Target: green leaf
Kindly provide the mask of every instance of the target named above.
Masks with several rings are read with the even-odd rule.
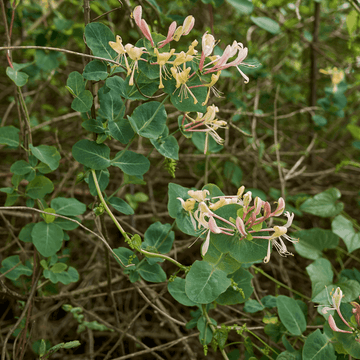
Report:
[[[283,324],[289,332],[293,335],[300,336],[306,329],[307,322],[304,315],[295,299],[283,295],[277,296],[277,306],[280,319]]]
[[[147,78],[140,72],[135,74],[135,80],[137,84],[138,89],[135,84],[132,86],[129,85],[129,81],[130,77],[127,77],[124,81],[120,76],[108,78],[106,81],[106,85],[111,89],[113,89],[119,93],[123,98],[131,100],[149,100],[139,93],[138,88],[140,89],[141,93],[147,96],[151,96],[158,90],[158,86],[156,82]]]
[[[102,114],[105,118],[111,122],[123,117],[125,110],[125,106],[121,98],[119,93],[114,90],[111,90],[105,93],[103,86],[98,92],[100,107]]]
[[[223,293],[216,299],[216,302],[221,305],[234,305],[244,303],[252,294],[254,289],[251,283],[253,276],[247,270],[240,268],[234,273],[228,276],[230,278],[236,283],[238,288],[242,290],[242,291],[235,289],[231,286]]]
[[[75,111],[82,112],[86,112],[90,110],[92,106],[93,102],[93,97],[90,91],[89,90],[85,90],[78,95],[76,97],[73,101],[71,105],[71,108]]]
[[[247,0],[225,0],[231,5],[232,5],[239,14],[244,14],[248,15],[248,14],[252,13],[254,7],[253,3]]]
[[[200,342],[202,345],[206,345],[210,343],[212,341],[213,333],[209,324],[208,325],[208,321],[205,316],[201,316],[198,321],[197,324],[197,328],[200,332],[199,337]],[[212,324],[216,326],[217,322],[213,319],[210,318]]]
[[[33,199],[39,199],[44,198],[46,194],[50,193],[54,190],[54,186],[51,180],[44,176],[40,175],[41,176],[36,176],[33,180],[29,182],[26,188],[26,195]]]
[[[312,298],[313,298],[323,291],[325,287],[331,284],[333,279],[333,272],[331,267],[331,263],[326,259],[320,258],[305,268],[310,278],[312,285]]]
[[[211,244],[210,245],[206,254],[203,259],[205,261],[213,265],[214,266],[216,265],[219,269],[227,273],[228,274],[232,274],[232,275],[228,277],[231,278],[234,272],[240,268],[241,267],[241,263],[240,263],[233,258],[229,253],[225,254],[221,253],[216,247]]]
[[[358,19],[358,12],[354,9],[347,15],[346,20],[347,29],[350,36],[352,36],[353,32],[357,29]]]
[[[348,124],[346,128],[350,131],[351,135],[357,140],[360,140],[360,127],[354,124]]]
[[[6,126],[0,128],[0,144],[9,145],[7,146],[14,147],[18,147],[19,145],[19,132],[20,130],[13,126]]]
[[[157,283],[166,281],[166,274],[159,264],[156,263],[151,265],[146,261],[145,260],[138,268],[137,266],[137,271],[143,279],[149,282],[153,282]]]
[[[238,188],[242,185],[242,179],[243,173],[240,167],[230,161],[226,161],[224,167],[224,174],[227,179],[234,185]]]
[[[73,157],[80,163],[92,169],[96,170],[100,170],[105,169],[111,165],[109,157],[110,155],[110,148],[103,144],[97,144],[96,142],[85,139],[78,141],[73,147],[72,150]]]
[[[85,121],[81,124],[83,128],[91,132],[97,133],[100,134],[105,133],[105,129],[101,120],[99,119],[90,119]]]
[[[127,144],[134,135],[134,132],[129,121],[126,119],[119,119],[121,120],[114,121],[110,121],[108,124],[108,128],[111,136],[115,139],[119,141],[124,144]]]
[[[60,154],[55,147],[52,146],[42,145],[35,147],[31,144],[30,143],[29,147],[33,155],[39,160],[49,166],[49,167],[52,171],[58,168],[61,157]]]
[[[57,217],[55,221],[54,220],[54,224],[58,225],[61,229],[66,230],[72,230],[76,229],[79,225],[76,223],[72,221],[65,219]],[[71,219],[76,220],[79,222],[81,222],[81,220],[79,218],[71,216],[66,216]]]
[[[167,158],[178,160],[179,146],[177,141],[175,137],[171,136],[167,136],[165,137],[160,137],[157,139],[152,139],[150,140],[152,144],[160,154]]]
[[[158,102],[152,101],[143,104],[135,109],[130,117],[129,115],[128,118],[134,131],[138,134],[144,137],[151,139],[157,139],[163,132],[165,128],[167,116],[164,105]]]
[[[131,151],[123,150],[116,154],[115,158],[111,161],[111,165],[118,167],[125,173],[129,175],[143,175],[148,171],[150,167],[150,163],[148,159],[143,155]]]
[[[59,226],[54,223],[48,224],[44,222],[36,223],[33,229],[31,235],[32,235],[33,243],[38,251],[42,256],[47,257],[54,255],[61,248],[64,235],[62,230]]]
[[[260,303],[256,300],[250,299],[245,302],[244,311],[248,313],[255,313],[259,311],[261,311],[265,308],[262,303]]]
[[[53,353],[63,348],[65,348],[67,349],[75,347],[80,346],[81,343],[79,341],[75,340],[76,341],[65,342],[67,343],[61,343],[56,345],[52,347],[48,350],[48,353]]]
[[[280,32],[280,28],[279,24],[275,21],[267,17],[255,17],[251,16],[250,18],[256,25],[265,30],[269,32],[274,35],[279,33]]]
[[[197,304],[190,300],[186,294],[185,289],[185,279],[180,278],[176,277],[174,281],[168,282],[168,290],[170,294],[176,301],[185,306],[193,306],[197,305]]]
[[[82,75],[86,80],[94,80],[92,81],[106,80],[108,76],[107,67],[107,65],[101,61],[97,60],[93,60],[86,65],[84,71]]]
[[[71,104],[71,108],[76,111],[83,112],[90,110],[93,103],[93,97],[90,91],[85,89],[85,80],[81,74],[75,71],[70,74],[67,80],[67,88],[75,98]]]
[[[62,270],[66,264],[61,263],[57,263],[49,270],[44,270],[43,274],[45,278],[49,279],[53,284],[55,284],[59,282],[65,285],[76,282],[80,279],[78,271],[74,268],[70,266],[67,270],[67,271]]]
[[[75,71],[69,74],[67,81],[67,85],[69,92],[71,89],[72,94],[75,96],[77,96],[82,93],[85,89],[85,81],[83,77],[79,72]]]
[[[71,216],[82,215],[86,210],[86,205],[74,198],[69,198],[57,197],[51,201],[51,206],[56,212],[58,214],[66,216]]]
[[[164,254],[168,253],[171,249],[175,238],[175,233],[171,230],[172,226],[169,224],[162,224],[158,221],[150,225],[150,226],[146,231],[144,235],[144,241],[142,244],[142,248],[145,249],[148,247],[156,248],[157,252]]]
[[[20,262],[20,265],[19,265],[14,269],[5,275],[5,277],[11,280],[16,280],[22,275],[31,276],[33,271],[32,268],[28,262],[27,261],[27,266],[23,265],[20,260],[19,255],[14,255],[4,259],[1,264],[2,264],[2,268],[0,268],[0,272],[3,274],[4,273],[12,268]]]
[[[207,304],[213,301],[231,285],[231,280],[227,278],[227,274],[216,266],[204,261],[195,261],[186,277],[185,291],[191,301],[202,304]]]
[[[64,263],[55,263],[50,269],[51,272],[55,273],[59,273],[64,272],[67,268],[68,266]]]
[[[85,28],[85,36],[87,45],[92,51],[95,56],[101,57],[109,59],[114,59],[118,54],[109,46],[109,41],[115,41],[115,37],[110,28],[101,23],[97,22],[93,22],[88,24]]]
[[[27,162],[23,160],[19,160],[12,164],[11,168],[10,169],[11,172],[17,175],[24,175],[28,173],[32,170],[32,166]]]
[[[312,115],[312,119],[317,126],[322,127],[326,125],[327,123],[327,119],[322,116],[318,115]]]
[[[106,201],[118,211],[126,215],[132,215],[134,214],[134,210],[131,208],[129,204],[122,199],[115,197],[113,197]]]
[[[179,197],[185,200],[189,198],[188,192],[190,189],[181,186],[177,184],[169,183],[168,188],[168,208],[169,214],[172,218],[176,219],[176,223],[180,230],[186,234],[194,236],[199,236],[202,231],[196,231],[193,226],[188,213],[182,207],[180,202],[177,198]]]
[[[306,339],[302,352],[302,360],[321,360],[325,359],[330,360],[336,360],[337,358],[335,354],[335,351],[330,339],[328,339],[325,335],[321,333],[320,328],[310,334]]]
[[[326,217],[330,217],[338,215],[344,208],[344,204],[341,202],[337,203],[336,200],[340,198],[341,194],[339,190],[335,188],[332,188],[316,195],[312,198],[308,199],[300,206],[300,210],[315,215],[326,218]]]
[[[44,212],[49,213],[51,214],[47,215],[49,214],[41,214],[41,217],[44,219],[46,223],[50,223],[55,222],[53,221],[57,218],[53,215],[49,215],[52,214],[56,213],[54,209],[50,208],[46,208],[45,207]]]
[[[333,249],[337,247],[339,242],[338,236],[331,231],[318,228],[313,228],[309,230],[304,230],[296,232],[294,235],[299,238],[299,242],[294,244],[296,251],[303,257],[309,259],[315,260],[322,257],[322,252],[326,249]]]
[[[29,77],[29,75],[23,72],[20,72],[21,69],[25,67],[29,66],[29,64],[17,64],[13,62],[13,64],[12,62],[13,68],[9,67],[6,68],[6,73],[9,78],[19,87],[20,87],[24,86],[27,82]]]
[[[342,238],[346,246],[349,253],[350,253],[360,248],[360,232],[356,233],[351,222],[341,215],[337,215],[332,222],[332,231],[337,235]]]
[[[22,228],[19,234],[19,239],[24,242],[30,242],[31,244],[32,240],[31,233],[33,228],[35,225],[35,223],[28,223]]]

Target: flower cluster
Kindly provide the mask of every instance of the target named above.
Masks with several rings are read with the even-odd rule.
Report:
[[[332,330],[336,332],[355,334],[355,340],[360,343],[360,334],[359,330],[349,324],[345,319],[340,311],[340,307],[341,301],[344,296],[342,290],[338,287],[332,295],[331,299],[332,307],[324,306],[321,311],[323,314],[327,314],[331,310],[336,310],[340,318],[343,322],[350,330],[342,330],[337,326],[333,316],[330,313],[328,320],[329,325]],[[352,312],[355,317],[355,321],[358,327],[360,327],[360,305],[355,301],[350,303],[353,307]],[[360,300],[360,295],[359,298]]]
[[[299,240],[290,237],[286,232],[291,225],[295,215],[288,212],[284,213],[285,205],[284,199],[279,197],[276,210],[272,211],[270,203],[262,200],[258,197],[255,198],[253,205],[250,204],[252,200],[252,194],[250,190],[244,194],[245,187],[241,185],[236,195],[226,196],[218,196],[210,197],[209,190],[188,191],[189,198],[185,200],[180,197],[176,198],[180,201],[183,208],[189,215],[195,230],[203,228],[207,235],[205,241],[202,246],[202,255],[205,256],[210,244],[210,234],[224,234],[229,236],[240,235],[239,241],[246,239],[264,239],[268,240],[268,250],[263,262],[267,263],[270,259],[271,250],[273,245],[281,256],[293,255],[287,249],[284,240],[295,242]],[[238,215],[236,219],[226,219],[216,214],[215,211],[229,204],[237,204],[242,206],[242,216]],[[269,220],[272,217],[277,217],[283,214],[287,217],[287,223],[282,226],[277,226],[266,228],[262,228],[262,223]],[[258,235],[259,232],[270,232],[272,235],[264,236]],[[227,224],[227,227],[218,225],[215,219],[222,223]]]
[[[141,6],[137,6],[134,10],[132,16],[144,36],[150,43],[153,49],[156,57],[156,62],[145,47],[137,47],[131,44],[123,45],[121,37],[117,34],[116,42],[110,41],[109,44],[118,54],[118,61],[124,61],[128,76],[130,76],[129,85],[134,85],[134,73],[138,68],[138,61],[145,61],[152,65],[159,65],[159,89],[164,88],[163,79],[168,79],[172,77],[176,82],[176,88],[174,92],[179,91],[178,95],[181,99],[186,98],[190,95],[196,104],[198,101],[191,89],[195,87],[207,87],[208,91],[206,99],[202,104],[203,106],[207,104],[211,90],[216,96],[220,96],[218,92],[213,85],[218,81],[221,71],[230,67],[236,67],[247,83],[249,79],[238,67],[247,56],[248,50],[242,43],[234,41],[233,44],[227,46],[221,56],[211,55],[216,44],[215,38],[211,34],[205,33],[202,38],[202,48],[201,55],[197,55],[198,51],[195,49],[198,44],[198,40],[194,40],[188,48],[187,52],[182,51],[178,52],[173,48],[169,51],[163,50],[166,45],[173,41],[178,41],[183,36],[188,35],[194,26],[195,20],[193,16],[187,16],[182,25],[178,27],[175,21],[170,24],[165,40],[155,43],[153,36],[147,23],[142,17],[142,10]],[[198,85],[189,86],[188,83],[194,76],[198,76],[202,83]],[[203,79],[206,74],[210,74],[210,82]]]

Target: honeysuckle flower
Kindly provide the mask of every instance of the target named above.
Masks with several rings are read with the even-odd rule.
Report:
[[[129,84],[131,87],[134,83],[134,81],[133,81],[135,69],[138,69],[138,62],[141,58],[142,54],[146,51],[146,48],[144,47],[135,47],[134,45],[130,44],[126,44],[125,47],[126,51],[129,56],[133,61],[131,77],[130,76]]]
[[[194,40],[189,47],[187,53],[186,51],[186,55],[194,56],[196,55],[198,51],[194,48],[198,45],[198,41],[196,40]]]
[[[211,82],[207,84],[204,84],[205,87],[208,87],[208,90],[207,95],[205,100],[202,104],[204,107],[207,103],[210,95],[211,90],[216,97],[220,97],[220,93],[214,86],[215,84],[219,79],[221,71],[219,71],[215,74],[212,74],[211,78]]]
[[[217,134],[216,130],[219,128],[225,128],[227,124],[226,121],[215,119],[216,113],[220,110],[215,105],[207,106],[207,111],[204,115],[199,112],[197,118],[198,119],[194,120],[185,113],[186,118],[190,119],[192,122],[185,125],[185,131],[200,132],[205,132],[206,134],[204,150],[204,154],[206,154],[208,145],[208,135],[212,136],[215,141],[219,144],[222,144],[224,140]],[[198,128],[204,125],[206,127],[201,129]]]
[[[330,313],[328,320],[330,327],[333,331],[338,332],[344,333],[348,333],[352,334],[353,332],[354,331],[343,330],[339,328],[338,328],[332,315]],[[349,327],[352,329],[354,328]]]
[[[177,41],[184,35],[188,35],[190,31],[191,31],[193,27],[195,22],[195,18],[192,16],[190,15],[185,18],[185,19],[182,26],[179,26],[176,30],[173,36],[173,40]]]
[[[142,19],[142,7],[140,6],[136,6],[132,14],[135,21],[135,22],[145,37],[147,39],[150,41],[152,46],[154,47],[154,42],[151,35],[149,27],[145,20]]]
[[[255,216],[259,214],[260,214],[262,208],[264,203],[264,201],[263,201],[258,197],[256,197],[254,203],[255,208],[254,211]]]
[[[239,187],[238,191],[237,192],[237,197],[240,198],[241,198],[244,192],[245,188],[244,184],[243,186]]]
[[[337,86],[344,78],[344,72],[343,70],[339,70],[335,67],[332,69],[326,70],[322,69],[318,70],[322,73],[327,75],[331,75],[331,79],[333,86],[333,93],[335,93],[336,92],[338,88]]]
[[[118,34],[116,37],[116,42],[110,41],[109,40],[109,44],[112,48],[115,51],[119,54],[118,59],[118,61],[121,61],[122,57],[124,57],[124,59],[128,73],[128,76],[131,72],[131,70],[128,63],[126,55],[126,50],[122,43],[122,39]]]
[[[186,69],[184,65],[183,71],[179,70],[175,67],[171,67],[171,72],[176,81],[176,88],[174,92],[179,88],[180,88],[179,94],[180,100],[182,102],[183,98],[187,99],[188,97],[188,93],[191,95],[194,101],[195,105],[198,101],[190,89],[186,84],[189,78],[189,74],[191,70],[190,66]]]
[[[156,49],[155,47],[154,52],[157,57],[157,64],[159,65],[160,71],[160,78],[159,89],[164,88],[164,86],[162,82],[162,70],[164,70],[165,75],[163,76],[167,77],[169,72],[166,67],[166,64],[175,51],[175,49],[171,49],[170,52],[166,52],[160,53],[159,52],[157,48]]]
[[[159,48],[161,48],[173,40],[177,41],[184,35],[188,35],[190,31],[191,31],[193,27],[195,22],[195,18],[193,16],[189,15],[190,16],[186,17],[184,21],[182,26],[177,27],[177,23],[175,21],[171,23],[170,28],[169,26],[168,33],[166,39],[162,41],[157,44]]]
[[[271,216],[280,216],[283,212],[285,208],[285,202],[283,198],[281,196],[278,200],[278,205],[276,210],[272,213],[271,212]]]
[[[202,38],[202,52],[200,60],[199,67],[200,71],[202,71],[205,59],[205,58],[210,56],[215,46],[216,45],[214,36],[205,32]]]
[[[247,47],[244,48],[242,43],[234,41],[232,45],[228,45],[225,50],[222,56],[216,60],[214,67],[206,71],[205,74],[217,71],[226,69],[233,66],[236,67],[245,80],[245,84],[249,82],[249,79],[238,67],[246,57],[248,53]],[[238,52],[237,58],[230,62],[227,61],[237,53]]]
[[[232,226],[232,228],[236,226],[229,221],[219,216],[209,209],[205,202],[200,202],[197,210],[195,211],[194,216],[198,223],[199,229],[202,226],[208,230],[209,226],[208,221],[206,221],[205,217],[209,218],[214,217]],[[224,228],[220,227],[221,233],[223,233],[227,235],[232,235],[234,234],[228,232],[233,230],[232,229]]]
[[[209,191],[205,189],[206,190],[190,190],[188,191],[188,195],[196,201],[198,202],[202,202],[206,200],[206,198],[210,193]]]
[[[249,191],[248,192],[247,191],[243,197],[243,200],[244,208],[247,208],[250,203],[252,199],[252,193],[253,192]]]
[[[360,304],[356,303],[358,302],[353,301],[352,303],[351,301],[351,305],[355,308],[352,309],[352,313],[354,314],[356,322],[358,325],[359,327],[360,325]],[[359,298],[360,300],[360,295]]]
[[[248,234],[246,232],[245,225],[242,219],[238,216],[236,220],[236,227],[238,231],[239,231],[242,236],[247,236]]]
[[[209,207],[212,211],[216,211],[217,210],[223,206],[228,204],[227,200],[224,198],[220,198],[218,202],[210,204]]]
[[[192,61],[194,56],[186,54],[184,51],[181,51],[181,52],[177,54],[175,59],[171,62],[168,63],[172,63],[175,68],[179,68],[179,66],[184,64],[189,61]]]
[[[321,311],[323,314],[327,314],[329,310],[336,310],[339,316],[344,323],[345,324],[349,327],[351,327],[350,326],[341,313],[340,309],[340,305],[343,297],[345,296],[340,288],[341,287],[337,287],[334,293],[331,292],[330,295],[332,295],[331,298],[332,307],[330,307],[326,306],[321,309]]]
[[[193,225],[195,230],[196,230],[196,223],[194,219],[192,213],[193,208],[194,210],[196,200],[192,198],[190,198],[185,201],[181,198],[179,196],[177,199],[180,201],[183,208],[183,209],[189,213],[191,221]]]

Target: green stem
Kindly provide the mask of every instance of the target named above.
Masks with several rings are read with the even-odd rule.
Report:
[[[360,226],[359,225],[356,221],[355,219],[354,219],[348,214],[344,211],[342,211],[341,214],[342,215],[348,220],[351,222],[354,227],[358,230],[360,230]]]
[[[96,188],[98,196],[105,209],[113,221],[116,226],[119,230],[126,240],[126,241],[130,242],[131,240],[125,231],[119,223],[107,205],[104,199],[99,186],[96,175],[95,170],[91,170]]]
[[[172,136],[181,130],[180,129],[179,127],[178,129],[173,132],[167,136]]]
[[[185,270],[186,268],[187,267],[178,262],[174,259],[168,256],[158,253],[154,253],[141,249],[137,249],[138,251],[144,255],[148,256],[146,257],[161,258],[167,260],[178,266],[180,269]]]
[[[206,304],[203,304],[202,306],[203,314],[204,314],[206,318],[210,328],[214,334],[216,330],[216,328],[212,323],[210,318],[206,310]],[[224,349],[220,349],[220,351],[222,355],[225,360],[229,360],[229,359]]]
[[[278,285],[290,291],[307,300],[311,301],[311,298],[308,297],[282,283],[277,280],[271,276],[261,269],[253,265],[250,266],[256,271],[259,272],[266,277],[271,280]]]
[[[18,87],[19,98],[23,109],[24,111],[26,121],[26,125],[29,139],[29,144],[32,144],[32,138],[31,131],[30,118],[26,104],[20,87]]]

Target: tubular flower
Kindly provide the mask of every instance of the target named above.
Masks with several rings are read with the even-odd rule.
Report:
[[[285,202],[283,198],[281,196],[278,200],[278,205],[276,210],[272,213],[271,212],[271,216],[280,216],[283,212],[285,208]]]
[[[160,53],[159,52],[157,48],[154,49],[155,54],[157,57],[157,62],[159,66],[160,70],[160,80],[159,89],[164,88],[164,86],[162,82],[162,70],[164,70],[165,75],[165,79],[168,74],[168,71],[166,67],[166,64],[175,51],[175,49],[171,49],[170,52],[166,52]]]
[[[128,63],[126,55],[126,51],[123,45],[122,44],[122,39],[118,34],[116,37],[116,42],[110,41],[109,40],[109,45],[111,46],[113,50],[119,54],[118,58],[119,60],[117,61],[121,61],[122,57],[124,57],[124,59],[128,73],[128,76],[131,72],[131,70]]]
[[[195,199],[190,198],[185,201],[182,198],[178,197],[177,199],[181,202],[183,209],[189,213],[191,221],[193,225],[195,230],[196,230],[196,223],[194,219],[192,213],[193,208],[194,210],[195,204]]]
[[[129,84],[131,87],[134,83],[134,81],[133,81],[135,69],[139,68],[138,67],[138,60],[140,60],[142,55],[146,49],[145,47],[136,47],[131,44],[127,44],[126,43],[125,48],[129,56],[133,61],[133,67],[130,79]]]
[[[206,134],[204,152],[206,155],[208,143],[208,135],[212,136],[215,141],[219,144],[223,144],[223,139],[217,134],[216,130],[219,128],[225,128],[227,124],[225,121],[221,120],[215,119],[216,113],[220,110],[215,105],[207,106],[207,112],[199,120],[199,114],[202,115],[201,113],[198,113],[198,116],[196,120],[191,119],[188,115],[185,116],[193,122],[189,123],[184,126],[185,131],[200,132],[205,132]],[[197,129],[204,124],[205,128]]]
[[[216,60],[214,67],[208,70],[205,74],[217,71],[226,69],[230,67],[235,66],[245,80],[245,84],[249,82],[249,79],[238,67],[246,57],[248,53],[247,47],[244,48],[242,43],[234,41],[232,45],[228,45],[225,50],[222,56]],[[230,62],[227,61],[237,53],[238,53],[237,58]],[[212,63],[206,64],[208,65]]]
[[[189,47],[187,53],[186,51],[186,55],[194,56],[196,55],[198,51],[194,49],[198,45],[198,41],[196,40],[194,40]]]
[[[154,47],[154,42],[151,35],[149,27],[145,20],[142,19],[142,7],[140,6],[136,6],[132,14],[133,19],[134,17],[135,22],[142,32],[146,39],[150,41],[152,46]]]
[[[198,202],[202,202],[206,200],[206,195],[207,197],[210,193],[209,191],[205,189],[206,190],[199,190],[193,191],[195,190],[190,190],[188,191],[188,195],[196,201]]]
[[[202,53],[201,55],[199,67],[200,71],[203,69],[205,58],[210,56],[215,46],[216,45],[214,36],[205,32],[205,33],[202,38]]]
[[[176,88],[174,92],[179,88],[180,88],[179,95],[182,102],[183,98],[187,99],[188,97],[188,93],[191,95],[194,101],[195,105],[198,101],[194,95],[186,84],[189,78],[189,74],[191,70],[191,66],[185,69],[185,62],[184,65],[183,71],[179,70],[175,67],[171,67],[171,72],[176,81]]]
[[[171,62],[175,68],[177,68],[181,65],[184,64],[189,61],[192,61],[193,57],[194,56],[190,55],[187,54],[183,51],[181,51],[178,55],[177,53],[175,60],[174,60]]]
[[[179,41],[180,37],[184,35],[188,35],[190,31],[191,31],[193,27],[195,22],[195,18],[194,17],[190,15],[190,16],[186,17],[182,26],[177,27],[177,23],[175,21],[171,23],[168,32],[166,39],[162,41],[157,44],[159,48],[161,48],[173,40],[178,41]]]
[[[347,330],[343,330],[339,328],[338,328],[332,315],[330,314],[328,319],[329,325],[332,330],[336,332],[347,333],[353,334],[352,333],[354,332],[352,331]],[[354,328],[349,327],[352,329]]]
[[[212,74],[211,78],[211,82],[209,84],[205,84],[204,86],[209,88],[208,89],[207,95],[205,101],[201,104],[204,106],[206,105],[209,99],[210,94],[211,90],[216,97],[220,97],[220,93],[221,94],[214,86],[215,84],[219,79],[221,71],[219,71],[215,74]]]

